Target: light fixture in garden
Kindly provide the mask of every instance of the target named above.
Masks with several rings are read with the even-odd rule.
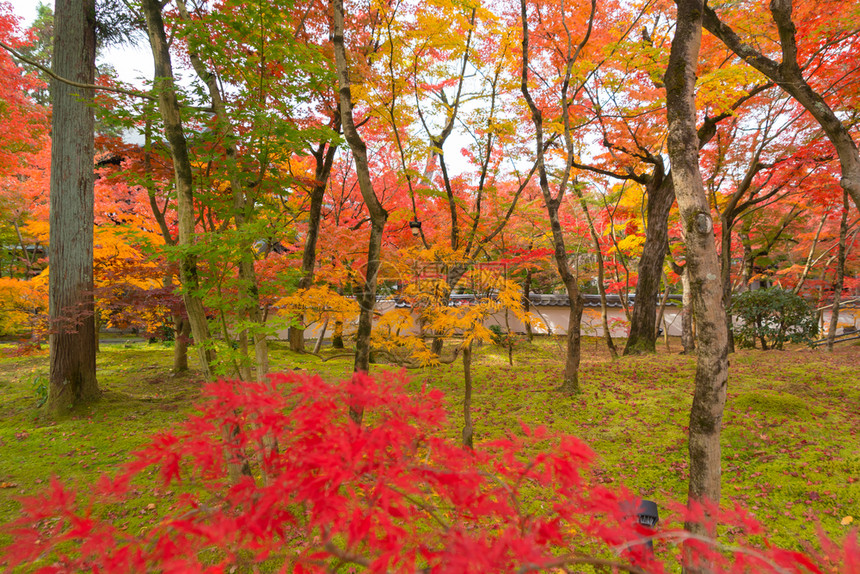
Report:
[[[409,225],[411,232],[414,237],[418,237],[421,232],[422,223],[416,219],[415,219],[411,221],[410,220]]]

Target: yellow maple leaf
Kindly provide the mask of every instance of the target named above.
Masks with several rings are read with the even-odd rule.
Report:
[[[852,523],[854,519],[852,516],[846,516],[842,518],[841,523],[844,527]]]

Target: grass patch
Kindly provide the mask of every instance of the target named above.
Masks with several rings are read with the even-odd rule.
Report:
[[[804,349],[766,352],[747,350],[732,355],[728,398],[723,427],[723,503],[742,503],[759,516],[776,543],[793,549],[815,544],[818,523],[833,536],[846,530],[839,522],[844,515],[857,515],[860,496],[860,386],[860,369],[854,348],[844,347],[832,354]],[[519,432],[520,422],[582,437],[598,455],[593,479],[614,485],[623,484],[664,508],[668,500],[685,500],[688,475],[687,428],[696,358],[667,353],[611,360],[601,340],[585,340],[579,396],[569,397],[556,392],[562,372],[563,344],[557,339],[543,338],[519,346],[509,367],[506,350],[489,344],[474,349],[474,419],[477,443]],[[183,420],[192,410],[201,388],[195,371],[178,377],[171,374],[172,348],[160,344],[128,343],[103,346],[98,358],[99,383],[105,394],[101,401],[58,421],[47,420],[38,407],[34,380],[47,377],[47,355],[0,359],[0,484],[0,524],[17,518],[19,496],[38,493],[54,475],[85,492],[101,473],[114,471],[155,432]],[[133,503],[100,510],[132,533],[147,528],[177,494],[161,487],[154,476],[141,478]],[[462,419],[462,364],[412,371],[413,382],[445,391],[450,412],[446,435],[459,441]],[[312,356],[291,354],[282,343],[272,345],[272,370],[305,369],[331,379],[347,377],[353,365],[347,358],[323,362]],[[6,534],[0,534],[0,545],[10,541]],[[188,356],[194,369],[195,354]]]

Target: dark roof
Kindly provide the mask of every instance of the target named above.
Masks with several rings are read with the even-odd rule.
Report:
[[[552,306],[563,307],[568,306],[570,301],[567,294],[550,294],[530,293],[529,296],[530,303],[535,306]],[[475,294],[452,294],[450,297],[452,305],[465,304],[475,299]],[[584,307],[592,307],[601,308],[600,296],[596,294],[582,294],[584,302]],[[620,308],[624,306],[621,297],[617,294],[607,294],[607,307],[614,308]],[[667,306],[681,306],[681,295],[670,295],[667,301]],[[410,307],[409,303],[398,299],[395,303],[395,307]],[[628,305],[632,305],[635,299],[635,294],[628,296]],[[662,297],[662,294],[658,300],[658,304]]]
[[[570,301],[567,294],[547,294],[529,293],[529,299],[531,304],[537,306],[569,306]],[[601,307],[601,300],[599,294],[582,294],[584,307]],[[620,295],[616,294],[606,294],[607,307],[616,308],[620,308],[624,306]],[[681,295],[670,295],[667,301],[667,306],[680,306],[681,302]],[[635,294],[628,295],[628,305],[632,306],[635,300]],[[658,295],[658,305],[662,298],[662,295]]]

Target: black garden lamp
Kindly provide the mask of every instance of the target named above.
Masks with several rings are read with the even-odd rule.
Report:
[[[654,531],[659,521],[659,516],[657,504],[655,502],[648,500],[642,500],[637,511],[637,522],[641,525],[647,527],[649,530]],[[645,543],[649,550],[653,552],[653,544],[651,538],[647,538]]]
[[[622,503],[622,509],[628,517],[635,516],[638,524],[645,527],[650,534],[654,532],[659,521],[659,516],[657,504],[649,500],[642,500],[637,508],[633,506],[633,501],[629,501]],[[638,541],[632,541],[625,546],[628,548],[641,545],[647,548],[647,553],[653,553],[653,545],[651,537],[647,534],[641,533]]]
[[[414,237],[418,237],[421,232],[422,223],[416,219],[409,222],[409,226],[412,234]]]

